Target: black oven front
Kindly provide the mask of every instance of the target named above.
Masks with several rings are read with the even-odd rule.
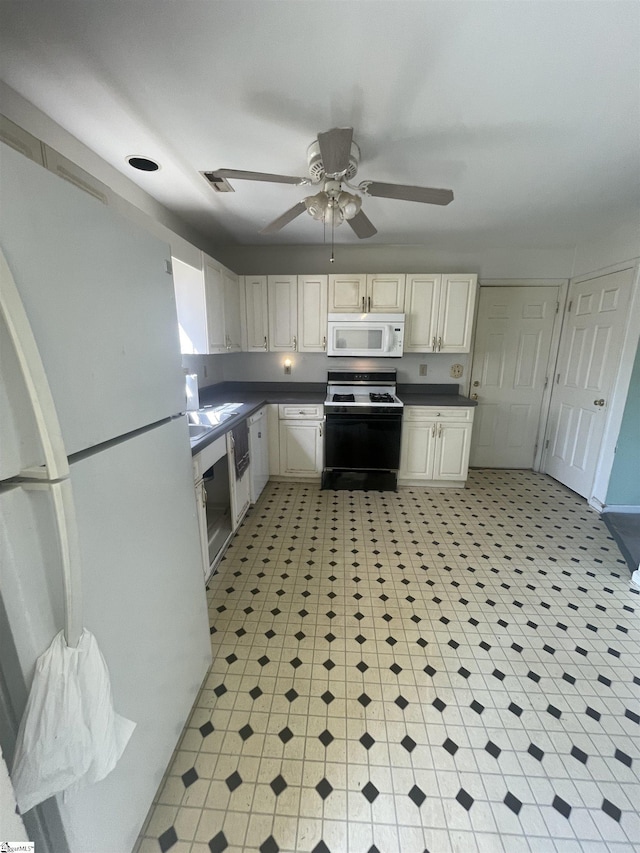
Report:
[[[323,479],[323,488],[352,488],[395,489],[397,484],[397,471],[399,467],[402,418],[402,407],[332,406],[326,408],[325,441],[325,468]]]

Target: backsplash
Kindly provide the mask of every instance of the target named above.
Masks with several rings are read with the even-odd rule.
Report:
[[[469,355],[458,353],[449,355],[420,353],[405,354],[401,359],[385,358],[375,359],[339,358],[313,353],[280,353],[260,352],[202,356],[182,356],[182,362],[184,367],[197,374],[200,389],[224,381],[289,382],[294,383],[325,382],[329,369],[380,368],[392,368],[397,370],[397,382],[408,384],[459,383],[462,394],[468,388],[469,380],[468,372],[470,361]],[[463,377],[453,379],[450,372],[452,364],[463,365]],[[291,360],[291,374],[284,375],[284,362],[287,357]],[[427,365],[426,375],[420,376],[420,365]]]

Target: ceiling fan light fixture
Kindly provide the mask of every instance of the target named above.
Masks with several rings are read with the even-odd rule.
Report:
[[[320,221],[324,220],[329,200],[327,194],[323,192],[320,192],[315,195],[305,198],[304,202],[308,212],[314,219]]]
[[[342,190],[338,195],[337,202],[345,220],[349,220],[356,216],[361,207],[361,198],[358,196]]]

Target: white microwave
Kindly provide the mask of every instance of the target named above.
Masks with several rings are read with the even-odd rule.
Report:
[[[401,314],[328,314],[327,355],[332,356],[385,357],[401,357],[403,353],[403,346],[405,315]]]

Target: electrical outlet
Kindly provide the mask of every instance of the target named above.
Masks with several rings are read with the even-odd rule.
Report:
[[[462,377],[463,373],[463,365],[457,363],[452,365],[451,364],[450,373],[451,377],[458,379]]]
[[[426,376],[427,374],[427,364],[420,364],[419,367],[419,375],[422,376]]]

